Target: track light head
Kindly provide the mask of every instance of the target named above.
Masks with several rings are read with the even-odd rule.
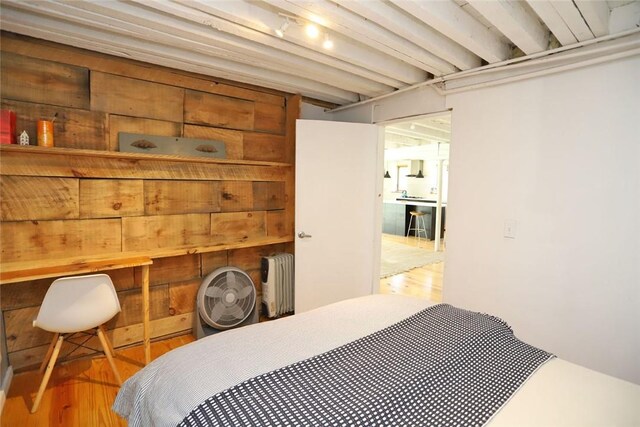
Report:
[[[305,32],[307,36],[313,39],[317,38],[319,35],[320,31],[316,25],[312,23],[307,23],[305,27]]]
[[[322,43],[323,48],[329,50],[333,48],[334,44],[332,40],[330,39],[328,34],[326,32],[323,43],[323,45]]]
[[[286,31],[289,25],[289,22],[288,17],[279,28],[275,30],[275,34],[280,38],[283,38]]]

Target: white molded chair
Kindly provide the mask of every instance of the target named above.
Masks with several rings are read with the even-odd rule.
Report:
[[[118,384],[122,383],[113,359],[113,350],[105,334],[103,325],[117,314],[121,309],[115,288],[109,276],[105,274],[96,274],[81,276],[60,278],[55,280],[48,290],[33,325],[55,334],[40,368],[41,374],[46,365],[46,370],[31,411],[32,414],[37,410],[50,377],[64,339],[64,334],[70,334],[95,329]]]

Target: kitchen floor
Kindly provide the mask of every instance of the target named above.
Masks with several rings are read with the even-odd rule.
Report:
[[[420,267],[392,276],[386,277],[380,280],[380,293],[387,294],[396,294],[405,295],[428,299],[437,302],[442,302],[442,286],[443,280],[444,262],[431,264]],[[423,248],[430,251],[434,251],[434,241],[425,241],[425,239],[417,239],[411,236],[408,238],[401,236],[386,234],[382,234],[382,239],[418,247]]]

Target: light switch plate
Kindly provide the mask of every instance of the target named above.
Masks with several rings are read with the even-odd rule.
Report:
[[[517,223],[515,219],[506,219],[504,223],[504,232],[503,234],[505,238],[508,238],[515,239],[516,235],[516,233]]]

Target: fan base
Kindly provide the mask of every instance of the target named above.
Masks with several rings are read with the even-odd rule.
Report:
[[[259,302],[257,297],[256,302],[256,306],[252,312],[244,321],[237,325],[231,328],[227,329],[217,329],[212,327],[203,321],[197,309],[195,310],[194,317],[193,333],[194,337],[198,340],[205,337],[227,330],[249,325],[259,322],[259,306],[260,308]]]

